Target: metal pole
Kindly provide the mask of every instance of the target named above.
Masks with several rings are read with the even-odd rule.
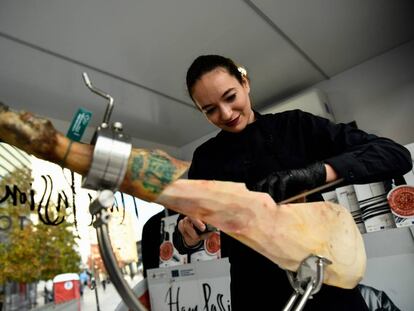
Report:
[[[96,302],[97,307],[97,311],[100,311],[99,299],[98,295],[97,280],[96,276],[95,263],[94,259],[92,257],[92,265],[93,269],[94,283],[92,284],[94,287]]]
[[[96,285],[95,288],[95,295],[96,299],[97,311],[100,311],[99,301],[98,294],[98,290]]]
[[[147,308],[142,304],[128,285],[122,275],[119,268],[118,268],[116,259],[112,251],[112,249],[107,224],[102,224],[96,228],[97,234],[98,243],[100,248],[101,256],[103,260],[108,273],[110,277],[111,281],[114,285],[122,299],[129,308],[130,310],[137,311],[147,311]]]

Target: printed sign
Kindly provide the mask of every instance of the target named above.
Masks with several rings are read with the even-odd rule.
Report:
[[[221,255],[220,232],[213,232],[204,242],[201,246],[190,253],[188,258],[187,254],[183,255],[179,254],[178,250],[174,247],[173,240],[173,234],[177,224],[178,214],[162,218],[160,232],[161,230],[162,241],[160,246],[159,267],[166,267],[185,264],[188,262],[192,262],[219,259]]]
[[[383,182],[377,182],[379,183],[374,183],[358,185],[354,185],[355,193],[360,207],[367,232],[371,232],[394,228],[396,227],[393,215],[392,214],[387,199],[387,194]]]
[[[177,223],[178,214],[162,218],[161,223],[161,227],[160,229],[162,238],[162,242],[160,246],[159,267],[166,267],[180,265],[187,263],[187,255],[180,255],[173,245],[172,240],[174,230]]]
[[[147,275],[148,286],[150,297],[152,311],[170,311],[193,310],[200,310],[231,311],[230,294],[230,264],[227,257],[222,259],[201,261],[195,263],[177,266],[153,269],[149,269]]]
[[[357,224],[358,228],[361,233],[367,233],[366,228],[362,216],[361,208],[360,208],[358,200],[356,196],[355,189],[353,185],[349,185],[342,187],[336,188],[335,191],[337,198],[339,204],[347,208],[350,212],[353,217],[356,224]]]
[[[71,290],[73,288],[73,284],[72,281],[68,281],[64,283],[64,289],[69,290]]]

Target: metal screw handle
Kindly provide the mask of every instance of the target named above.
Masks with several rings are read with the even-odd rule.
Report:
[[[107,127],[109,123],[109,121],[113,108],[114,104],[114,100],[112,96],[101,90],[92,85],[92,84],[86,72],[83,72],[82,76],[84,81],[86,85],[91,91],[100,96],[108,100],[108,104],[104,115],[103,121],[101,126],[103,127]]]

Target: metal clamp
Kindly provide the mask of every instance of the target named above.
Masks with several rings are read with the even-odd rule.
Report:
[[[284,311],[294,310],[295,311],[301,311],[304,307],[308,299],[312,299],[314,294],[318,293],[322,286],[324,275],[324,270],[325,266],[332,263],[331,261],[323,257],[315,255],[311,255],[304,259],[297,270],[296,274],[290,271],[286,271],[290,283],[294,290],[294,293],[292,294],[283,310]],[[294,308],[294,306],[297,301],[298,302]]]
[[[83,187],[96,190],[103,189],[108,189],[115,190],[119,188],[124,178],[127,168],[128,161],[132,148],[129,138],[122,133],[122,127],[117,123],[118,128],[114,129],[104,128],[100,129],[97,133],[92,163],[87,175],[83,181]]]
[[[113,122],[111,129],[109,126],[109,121],[114,104],[113,97],[93,86],[87,74],[83,72],[83,78],[86,85],[91,91],[107,99],[108,103],[102,123],[97,129],[91,142],[95,145],[92,163],[87,175],[83,180],[83,187],[95,190],[106,189],[117,190],[122,182],[126,173],[128,160],[132,149],[132,145],[128,136],[124,135],[121,122]]]

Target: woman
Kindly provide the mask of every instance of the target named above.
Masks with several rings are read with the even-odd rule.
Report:
[[[342,178],[350,184],[380,181],[402,174],[409,170],[411,165],[408,151],[403,147],[386,138],[380,138],[343,124],[336,125],[325,119],[297,110],[270,115],[262,115],[252,110],[250,95],[250,84],[245,70],[239,67],[230,59],[216,55],[199,56],[188,69],[186,82],[190,97],[209,122],[221,129],[219,134],[196,149],[188,175],[190,179],[200,179],[244,182],[250,190],[268,192],[276,202],[308,189]],[[229,236],[222,234],[222,257],[229,257],[231,265],[231,294],[233,311],[246,310],[281,310],[293,291],[286,277],[286,273],[269,260]],[[307,305],[307,310],[367,310],[365,302],[357,289],[347,290],[325,285],[319,293]],[[174,244],[181,253],[188,253],[197,248],[208,235],[199,233],[207,228],[200,220],[182,216],[174,237]],[[310,199],[321,200],[320,195]]]

